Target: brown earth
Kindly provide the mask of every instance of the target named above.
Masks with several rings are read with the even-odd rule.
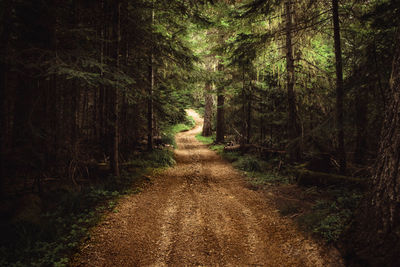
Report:
[[[130,195],[121,199],[117,207],[118,212],[108,214],[102,222],[92,230],[91,240],[82,246],[81,251],[73,261],[73,266],[243,266],[344,266],[337,253],[328,250],[298,231],[292,221],[279,215],[278,211],[262,192],[253,191],[247,187],[241,174],[219,156],[195,139],[195,135],[201,131],[201,120],[196,112],[189,109],[188,113],[195,118],[197,125],[194,130],[177,134],[176,166],[160,173],[151,178],[152,184],[141,193],[136,195]]]

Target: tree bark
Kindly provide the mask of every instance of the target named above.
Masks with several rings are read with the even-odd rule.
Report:
[[[252,94],[251,90],[248,94],[247,101],[247,123],[246,121],[247,128],[246,139],[246,143],[250,144],[251,138],[252,120]],[[250,85],[250,90],[252,86],[253,85]]]
[[[149,80],[150,84],[148,92],[147,122],[148,132],[148,149],[149,151],[153,150],[154,145],[153,138],[153,131],[154,133],[153,124],[154,119],[153,108],[153,102],[154,80],[154,59],[153,48],[151,48],[149,60]],[[154,19],[154,8],[152,11],[151,18],[151,23],[153,27]]]
[[[292,0],[288,0],[285,2],[286,24],[286,52],[287,82],[288,104],[288,115],[289,119],[288,124],[288,131],[289,143],[291,143],[288,148],[289,152],[290,160],[292,162],[298,161],[300,158],[300,151],[298,141],[299,133],[297,119],[296,102],[294,90],[295,78],[295,71],[293,54],[292,37],[292,7]]]
[[[400,259],[399,255],[400,247],[400,28],[398,26],[395,49],[396,49],[393,61],[390,83],[390,87],[387,94],[389,97],[385,112],[385,118],[382,130],[378,156],[375,167],[375,173],[371,180],[368,193],[362,202],[352,226],[348,232],[347,239],[347,250],[350,254],[349,257],[355,257],[357,262],[362,265],[375,266],[400,266]]]
[[[11,25],[10,16],[11,10],[13,2],[10,0],[4,1],[4,5],[5,9],[3,13],[2,23],[3,25],[3,30],[0,36],[0,125],[1,129],[0,136],[0,198],[3,194],[2,193],[3,185],[2,187],[3,178],[5,174],[5,161],[3,157],[5,151],[6,143],[7,137],[6,139],[7,132],[5,131],[5,127],[7,119],[5,113],[5,105],[7,82],[8,62],[8,54],[10,31],[10,23]]]
[[[113,129],[112,133],[113,137],[113,147],[111,155],[111,168],[115,176],[118,177],[120,176],[119,163],[119,93],[118,82],[114,91],[113,102],[111,114],[113,115],[113,121],[112,125]],[[120,16],[121,2],[116,0],[115,7],[113,18],[113,41],[115,42],[114,53],[115,65],[118,70],[120,66],[119,58],[120,48],[121,32],[120,27],[121,29]]]
[[[217,101],[217,115],[216,136],[216,142],[219,143],[223,143],[224,141],[225,130],[224,109],[224,105],[225,99],[221,82],[221,80],[218,85],[217,94],[218,92]],[[219,63],[218,67],[218,71],[223,71],[223,65]]]
[[[334,37],[335,48],[336,70],[336,129],[338,141],[337,153],[340,167],[339,172],[342,174],[344,174],[346,170],[346,157],[344,145],[344,137],[343,114],[343,100],[344,96],[343,89],[343,80],[342,57],[341,45],[340,28],[339,16],[338,7],[338,0],[332,0],[333,15]]]
[[[204,95],[205,97],[205,101],[204,120],[202,134],[204,136],[211,136],[212,134],[212,123],[211,125],[212,118],[213,98],[212,100],[211,89],[212,85],[211,81],[207,81],[205,85]]]
[[[356,116],[356,145],[354,159],[355,163],[364,165],[367,151],[367,130],[368,120],[367,116],[368,112],[368,88],[362,87],[357,88],[357,95],[355,108]]]

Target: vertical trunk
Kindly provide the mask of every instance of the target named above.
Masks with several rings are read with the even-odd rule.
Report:
[[[366,266],[400,266],[400,258],[398,257],[400,249],[400,241],[399,237],[400,229],[400,125],[400,26],[397,33],[394,58],[390,83],[390,87],[387,94],[388,100],[385,112],[385,118],[382,130],[378,156],[375,167],[375,173],[371,181],[368,193],[364,199],[359,209],[354,222],[348,233],[348,245],[347,249],[357,257],[357,261]]]
[[[367,126],[368,122],[367,118],[368,110],[368,93],[367,88],[359,87],[357,91],[356,103],[355,107],[356,117],[356,143],[355,156],[354,161],[359,164],[363,164],[365,160],[365,156],[367,151]]]
[[[222,91],[222,88],[219,88],[218,90],[217,105],[218,105],[217,110],[217,118],[216,137],[216,142],[219,143],[223,143],[224,141],[225,130],[224,107],[225,98]]]
[[[288,104],[288,131],[289,143],[291,143],[288,148],[289,150],[290,160],[293,162],[300,160],[300,152],[298,142],[299,133],[298,129],[297,120],[295,96],[294,90],[295,78],[295,71],[293,54],[292,37],[292,18],[291,9],[292,1],[290,0],[285,1],[286,25],[286,52],[287,82]]]
[[[113,101],[112,105],[112,111],[111,111],[113,119],[112,127],[113,127],[112,131],[113,139],[113,144],[111,156],[111,165],[113,173],[116,177],[120,177],[119,164],[119,94],[118,81],[117,85],[114,89]],[[114,53],[114,58],[116,67],[118,70],[120,66],[119,57],[120,49],[121,31],[120,26],[121,28],[120,17],[121,5],[120,1],[116,1],[115,6],[113,17],[113,41],[115,42]]]
[[[104,128],[105,130],[105,89],[103,84],[102,83],[99,87],[99,94],[97,108],[96,133],[97,131],[97,142],[99,143],[103,143],[105,134]],[[100,35],[101,39],[100,50],[100,62],[102,66],[104,63],[105,37],[105,26],[101,24],[100,29]],[[100,1],[100,8],[102,16],[103,21],[105,21],[105,15],[104,0]],[[100,72],[100,77],[103,78],[104,74],[102,69]]]
[[[6,129],[5,125],[7,120],[5,114],[5,100],[6,96],[5,92],[7,87],[7,81],[6,83],[8,68],[9,70],[7,57],[8,55],[8,44],[10,33],[10,26],[11,22],[10,20],[10,16],[12,5],[12,1],[8,0],[9,1],[4,1],[4,5],[5,9],[3,13],[3,17],[1,21],[3,25],[3,30],[0,36],[0,128],[2,129],[0,132],[0,198],[2,195],[2,180],[4,176],[5,166],[4,162],[3,155],[5,151],[7,137],[6,139],[7,132],[3,129]]]
[[[153,142],[153,131],[154,133],[153,124],[154,117],[153,110],[153,102],[154,80],[154,59],[153,48],[151,48],[149,60],[149,84],[150,82],[148,93],[147,121],[148,125],[148,150],[153,150],[154,145]],[[151,18],[151,23],[153,27],[154,21],[154,8],[152,11]]]
[[[246,143],[246,138],[245,140],[247,126],[246,123],[246,101],[245,82],[245,69],[243,64],[242,71],[242,96],[241,94],[242,100],[242,114],[241,118],[242,120],[242,126],[241,133],[240,144],[242,145]]]
[[[205,85],[204,95],[205,97],[205,102],[204,121],[202,133],[203,136],[211,136],[212,134],[212,126],[211,128],[212,115],[213,101],[211,93],[211,89],[212,85],[211,81],[207,81]]]
[[[247,102],[247,123],[246,121],[247,128],[247,132],[246,137],[247,143],[250,143],[251,139],[251,135],[252,121],[252,114],[251,116],[252,110],[252,100],[251,91],[248,95]]]
[[[342,56],[340,34],[339,14],[338,9],[338,0],[332,0],[333,15],[334,37],[335,48],[336,68],[336,129],[338,141],[338,145],[337,152],[339,161],[340,169],[340,173],[344,174],[346,170],[346,158],[344,146],[344,137],[343,114],[343,96],[344,98],[343,89],[343,79],[342,60]]]
[[[219,143],[223,143],[224,141],[225,130],[224,109],[224,105],[225,99],[221,82],[221,80],[218,85],[217,94],[218,94],[217,99],[217,115],[216,136],[216,142]],[[222,64],[218,64],[218,71],[223,71],[223,66]]]

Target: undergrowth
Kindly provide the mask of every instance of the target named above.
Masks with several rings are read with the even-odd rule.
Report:
[[[220,155],[226,160],[230,162],[234,168],[241,170],[246,176],[249,180],[250,184],[257,187],[262,187],[266,185],[273,184],[286,184],[294,180],[286,174],[284,170],[279,170],[277,167],[278,165],[275,158],[268,161],[266,161],[254,155],[245,154],[235,151],[224,151],[224,145],[219,144],[215,144],[215,135],[205,137],[200,134],[196,135],[196,139],[205,144],[209,146],[209,148],[215,151]]]
[[[128,168],[124,170],[119,178],[111,176],[103,179],[99,182],[85,187],[79,191],[70,190],[53,193],[54,208],[41,215],[37,222],[24,221],[3,223],[1,226],[3,234],[0,240],[0,266],[67,266],[70,262],[70,258],[77,250],[82,241],[90,238],[89,229],[97,224],[105,212],[119,212],[115,207],[118,199],[122,195],[139,193],[143,190],[140,185],[144,183],[145,177],[155,170],[175,164],[172,149],[165,148],[143,153],[134,157],[125,164]],[[195,124],[193,118],[188,118],[182,123],[166,128],[162,136],[164,144],[176,145],[174,137],[176,133],[191,129]],[[136,188],[133,184],[139,184]]]
[[[195,122],[193,118],[191,116],[187,116],[185,121],[181,123],[174,125],[166,127],[161,135],[161,139],[162,143],[171,145],[175,148],[176,148],[175,135],[180,132],[185,131],[187,131],[191,129],[195,126]]]
[[[77,249],[81,241],[90,237],[89,230],[92,226],[96,225],[104,212],[113,210],[115,206],[117,198],[125,194],[139,192],[140,188],[131,189],[132,183],[140,177],[145,172],[133,174],[124,172],[119,179],[110,176],[99,184],[83,188],[81,191],[74,191],[58,193],[58,196],[56,208],[41,215],[38,222],[21,221],[3,226],[3,230],[5,234],[0,244],[0,266],[66,266],[69,262],[69,258]]]
[[[324,197],[317,200],[313,206],[311,211],[298,217],[297,221],[303,230],[314,233],[328,242],[337,242],[349,224],[358,205],[358,204],[362,197],[362,193],[358,190],[350,190],[346,188],[332,188],[324,190],[323,195]]]

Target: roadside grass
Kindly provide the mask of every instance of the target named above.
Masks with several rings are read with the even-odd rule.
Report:
[[[161,139],[162,143],[171,145],[175,148],[176,148],[175,135],[180,132],[187,131],[191,129],[195,126],[195,122],[192,116],[187,116],[185,121],[181,123],[166,127],[163,131],[161,135]]]
[[[245,175],[251,187],[255,189],[266,189],[273,185],[275,193],[275,200],[279,211],[282,216],[293,218],[297,224],[300,230],[313,235],[317,238],[323,240],[328,243],[337,243],[348,226],[363,194],[361,190],[345,188],[336,186],[326,187],[306,187],[296,186],[296,179],[291,173],[291,166],[281,166],[279,158],[273,158],[267,161],[260,158],[254,155],[238,152],[224,151],[224,146],[214,144],[216,136],[204,137],[199,134],[196,137],[199,141],[209,146],[209,148],[215,151]],[[293,188],[293,190],[285,190],[288,188]]]
[[[201,133],[200,133],[195,136],[197,140],[203,143],[203,144],[210,145],[214,143],[215,139],[215,135],[211,136],[202,136]]]
[[[197,134],[195,138],[204,144],[208,145],[210,149],[216,152],[223,158],[232,164],[233,167],[240,170],[247,178],[249,183],[254,187],[258,188],[273,184],[287,184],[291,182],[294,178],[287,174],[283,171],[278,170],[276,159],[273,159],[269,161],[266,161],[254,155],[244,154],[240,152],[236,151],[224,151],[224,144],[215,144],[215,135],[207,137],[202,136],[201,134]]]
[[[148,177],[153,173],[175,164],[173,151],[167,147],[162,149],[156,149],[150,152],[146,152],[136,156],[126,162],[119,178],[112,176],[101,178],[99,182],[86,186],[81,189],[61,190],[49,193],[49,197],[43,200],[54,202],[51,209],[40,215],[36,222],[28,221],[8,222],[1,225],[2,238],[0,242],[0,266],[69,266],[72,255],[77,252],[80,245],[83,241],[90,239],[90,229],[98,223],[107,212],[120,212],[115,208],[120,198],[125,195],[140,193],[150,180]],[[165,144],[176,146],[174,135],[179,132],[189,130],[195,126],[193,118],[188,118],[183,123],[171,126],[164,130]]]

